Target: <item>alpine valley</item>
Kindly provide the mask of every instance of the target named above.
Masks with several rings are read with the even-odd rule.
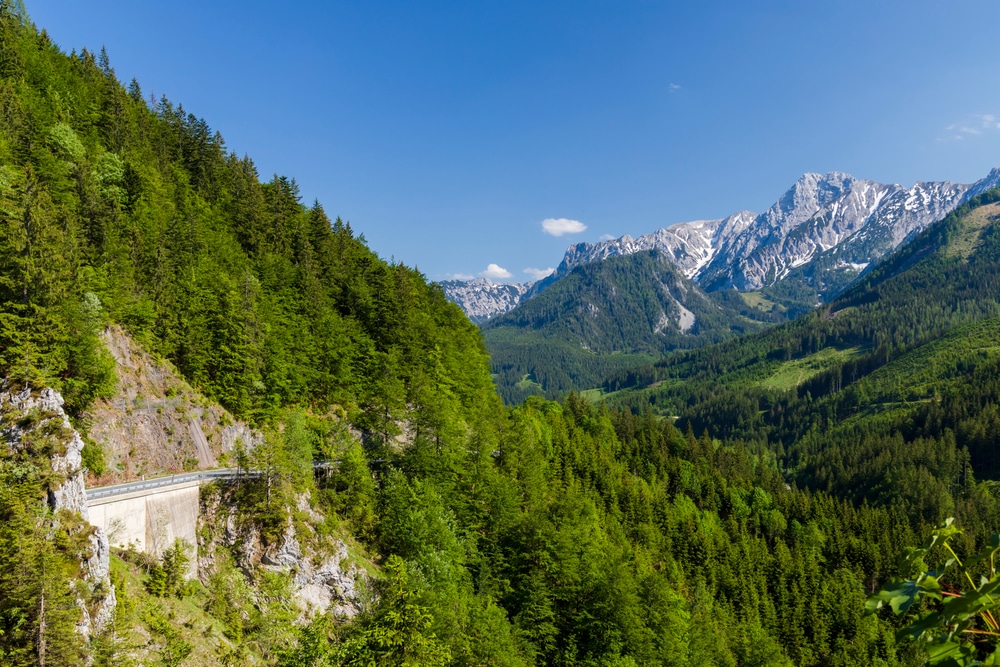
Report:
[[[261,178],[251,158],[235,154],[208,123],[165,96],[150,102],[136,79],[122,85],[106,52],[63,51],[16,0],[0,0],[0,666],[533,667],[896,667],[997,665],[1000,595],[1000,196],[997,171],[976,185],[883,186],[838,174],[805,176],[768,212],[673,226],[645,237],[572,247],[555,276],[529,288],[481,282],[462,287],[488,320],[480,328],[417,270],[381,258],[350,223],[302,201],[294,178]],[[531,394],[587,385],[554,401]]]
[[[482,280],[444,283],[446,294],[483,327],[500,391],[506,401],[517,402],[533,392],[555,397],[569,390],[594,388],[612,369],[627,368],[639,358],[707,344],[803,314],[837,296],[870,266],[969,199],[1000,184],[1000,169],[996,169],[972,185],[925,181],[908,188],[858,179],[843,173],[805,174],[773,205],[760,215],[745,210],[721,219],[679,223],[636,238],[629,236],[594,244],[571,245],[554,274],[529,286],[500,284]],[[652,268],[644,255],[661,256],[660,268]],[[622,312],[635,306],[643,310],[642,316]],[[614,268],[600,266],[613,260]]]

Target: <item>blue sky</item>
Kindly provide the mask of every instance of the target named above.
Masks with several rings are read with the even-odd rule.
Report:
[[[996,0],[787,2],[498,1],[448,2],[172,0],[168,3],[115,0],[26,0],[29,15],[65,50],[106,46],[120,80],[138,79],[145,93],[165,94],[221,132],[231,150],[253,157],[263,178],[275,173],[296,177],[306,204],[317,198],[330,214],[349,220],[381,256],[417,266],[432,280],[483,274],[491,264],[508,270],[512,280],[530,280],[524,269],[555,267],[569,244],[628,233],[638,235],[677,222],[766,208],[805,171],[845,171],[859,177],[908,185],[920,180],[976,181],[1000,163],[1000,90],[995,33],[1000,7]]]

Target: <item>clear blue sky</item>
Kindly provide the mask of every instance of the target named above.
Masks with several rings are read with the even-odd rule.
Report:
[[[140,2],[133,0],[27,0],[28,13],[64,50],[106,47],[121,81],[137,78],[145,93],[165,94],[221,132],[231,150],[251,155],[265,179],[275,172],[297,178],[306,204],[318,198],[330,215],[348,219],[380,255],[417,266],[431,279],[482,273],[491,262],[510,271],[513,280],[526,280],[525,268],[556,267],[568,244],[627,233],[638,235],[683,220],[720,217],[745,208],[762,212],[804,171],[846,171],[858,177],[910,185],[919,180],[975,181],[1000,164],[1000,82],[996,31],[1000,10],[997,0],[785,2],[496,1],[442,2],[191,0]],[[581,221],[587,230],[558,237],[543,233],[542,221],[551,217]]]

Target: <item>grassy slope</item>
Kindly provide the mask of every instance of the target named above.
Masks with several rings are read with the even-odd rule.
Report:
[[[863,348],[855,347],[840,349],[833,347],[827,347],[813,354],[797,359],[784,362],[768,377],[758,384],[765,388],[783,390],[793,389],[823,371],[828,370],[847,360],[858,357],[863,353]]]
[[[191,585],[193,594],[187,597],[155,597],[144,589],[145,571],[142,566],[113,555],[111,559],[111,575],[115,580],[120,605],[119,620],[121,629],[120,638],[130,649],[131,657],[141,664],[154,664],[163,659],[166,652],[178,649],[182,643],[190,647],[191,652],[185,664],[210,665],[221,665],[219,654],[222,647],[231,647],[231,641],[225,637],[223,625],[204,610],[209,597],[205,589],[196,583]]]

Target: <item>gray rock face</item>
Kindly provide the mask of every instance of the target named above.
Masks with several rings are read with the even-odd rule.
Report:
[[[806,174],[773,206],[737,239],[730,252],[722,254],[696,278],[709,289],[733,287],[742,291],[755,290],[782,280],[794,269],[829,251],[849,256],[855,264],[867,264],[893,250],[914,232],[936,221],[956,207],[969,186],[947,183],[919,183],[906,190],[897,184],[888,186],[871,181],[854,179],[844,174],[832,173],[822,177],[815,174]],[[876,243],[856,241],[863,237],[878,238]]]
[[[628,255],[643,251],[656,250],[676,264],[688,278],[694,277],[723,250],[728,249],[736,238],[754,222],[756,215],[748,211],[742,211],[723,219],[694,221],[676,224],[636,238],[626,235],[616,239],[595,244],[581,243],[568,248],[555,276],[563,275],[578,266],[616,256]]]
[[[440,282],[447,298],[461,307],[466,314],[473,322],[480,324],[498,315],[514,309],[531,285],[530,283],[496,283],[486,278],[477,278],[467,281],[454,280]]]
[[[99,587],[106,592],[95,612],[89,617],[94,630],[99,631],[107,626],[112,620],[117,605],[116,590],[110,580],[110,554],[109,541],[103,530],[95,527],[94,533],[89,537],[93,554],[87,563],[88,580],[95,588]]]
[[[206,501],[200,521],[203,525],[216,527],[215,536],[199,543],[199,571],[204,578],[215,566],[215,555],[218,545],[232,549],[240,569],[249,574],[258,568],[291,573],[295,600],[304,614],[331,611],[344,618],[353,618],[361,612],[363,598],[360,585],[367,577],[362,569],[350,563],[346,544],[332,537],[319,538],[313,533],[302,540],[290,519],[280,541],[265,547],[256,528],[251,525],[242,527],[236,515],[236,508],[224,501],[220,495]],[[313,522],[321,522],[323,517],[310,509],[308,494],[302,494],[298,500],[299,510],[309,514]]]
[[[14,421],[0,421],[0,437],[10,446],[16,449],[23,446],[23,439],[30,431],[56,419],[67,434],[64,451],[51,457],[52,470],[65,477],[65,481],[49,493],[48,502],[53,511],[66,510],[76,513],[89,523],[89,518],[82,460],[83,441],[79,433],[73,429],[63,408],[64,400],[58,392],[48,387],[37,392],[27,389],[18,392],[0,391],[0,407],[3,413],[22,414],[37,411],[44,417],[25,431]],[[92,614],[83,599],[77,599],[82,612],[78,629],[85,637],[101,629],[111,620],[116,604],[116,594],[109,577],[110,561],[110,549],[107,537],[101,529],[95,528],[90,536],[91,554],[84,564],[86,582],[99,603]]]
[[[962,201],[966,201],[987,191],[988,190],[1000,187],[1000,167],[991,170],[987,176],[974,184],[965,194]]]
[[[628,235],[607,242],[570,246],[555,276],[565,274],[577,265],[655,248],[678,265],[685,274],[709,290],[732,288],[749,292],[785,279],[789,273],[823,255],[828,265],[858,273],[964,202],[989,189],[1000,186],[1000,169],[994,169],[987,177],[971,185],[924,181],[906,189],[898,184],[886,185],[837,172],[804,175],[773,205],[759,216],[744,210],[726,219],[680,223],[637,238]]]
[[[220,456],[233,450],[239,440],[249,449],[262,437],[218,405],[207,400],[184,380],[168,361],[155,358],[118,325],[111,325],[102,332],[101,338],[115,360],[118,379],[113,397],[93,401],[86,416],[90,423],[89,437],[103,447],[107,461],[106,471],[98,483],[107,484],[136,480],[145,475],[164,473],[184,467],[187,460],[196,459],[199,467],[205,469],[216,467]]]
[[[349,557],[346,545],[339,540],[331,539],[332,554],[317,561],[305,556],[296,536],[294,528],[290,523],[279,546],[261,557],[261,564],[271,569],[292,572],[296,599],[303,611],[331,611],[341,617],[352,618],[361,612],[357,583],[364,573],[355,566],[342,567]]]

